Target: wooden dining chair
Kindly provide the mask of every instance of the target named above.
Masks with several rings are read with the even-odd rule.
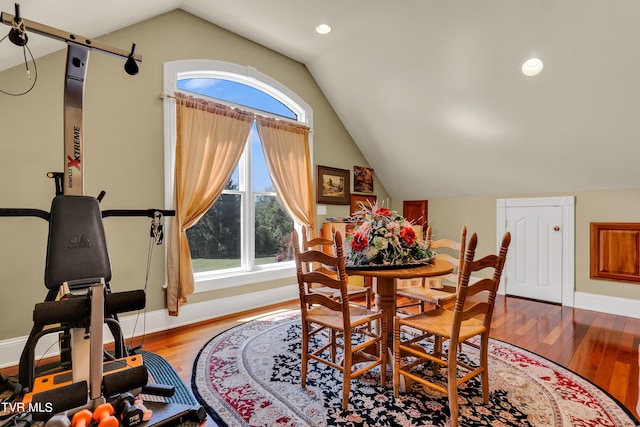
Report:
[[[314,249],[331,254],[335,254],[336,250],[333,239],[329,239],[321,237],[309,238],[307,228],[303,226],[302,231],[303,236],[302,241],[302,246],[304,251]],[[352,297],[351,301],[355,304],[362,304],[358,302],[364,298],[364,306],[370,310],[373,298],[373,292],[371,287],[366,285],[362,286],[347,283],[347,288],[348,294]],[[317,284],[309,284],[309,289],[315,292],[324,294],[336,299],[340,297],[339,292],[335,289]],[[318,265],[308,265],[309,269],[318,268],[326,274],[335,274],[335,271],[328,270],[326,266]],[[335,230],[331,232],[335,235]]]
[[[454,300],[455,296],[460,280],[460,274],[464,260],[467,230],[465,225],[462,227],[459,241],[445,238],[431,241],[431,226],[428,226],[426,234],[426,239],[430,242],[429,248],[434,250],[443,249],[453,250],[457,257],[455,257],[449,253],[445,252],[440,252],[436,253],[435,258],[448,262],[456,266],[453,272],[442,276],[431,277],[427,279],[424,279],[417,284],[412,286],[397,289],[397,296],[408,298],[414,301],[398,306],[399,313],[403,313],[405,308],[416,305],[420,305],[420,312],[425,311],[425,304],[431,304],[438,307]],[[438,280],[435,284],[433,280]]]
[[[308,366],[310,360],[322,363],[340,371],[343,377],[343,408],[347,410],[349,399],[351,380],[376,367],[380,369],[381,385],[386,386],[387,340],[386,323],[382,321],[384,313],[356,305],[350,304],[352,296],[348,292],[341,234],[337,231],[334,235],[335,255],[330,255],[314,249],[300,251],[297,232],[293,231],[294,254],[298,281],[302,326],[301,384],[306,389]],[[337,299],[325,294],[310,291],[310,283],[317,283],[335,290],[340,295]],[[312,263],[322,264],[327,270],[307,268]]]
[[[411,382],[415,382],[448,395],[452,426],[458,427],[458,386],[476,376],[480,376],[484,404],[488,403],[489,390],[488,371],[488,349],[491,321],[495,300],[511,237],[508,231],[503,238],[498,255],[489,255],[474,261],[477,239],[475,232],[471,237],[465,256],[460,276],[460,283],[453,310],[438,308],[406,317],[394,316],[394,361],[393,380],[394,396],[399,397],[401,375],[405,379],[406,392],[410,392]],[[475,367],[458,359],[459,344],[478,336],[479,365]],[[429,376],[424,375],[427,371],[426,366],[433,367],[432,375],[435,377],[440,371],[440,367],[447,367],[446,386]],[[493,269],[493,277],[481,279],[469,285],[470,274],[487,269]],[[448,340],[448,351],[443,355],[443,344]],[[466,304],[467,298],[473,296],[473,303]],[[458,376],[459,366],[463,372]],[[420,365],[425,370],[417,370]]]

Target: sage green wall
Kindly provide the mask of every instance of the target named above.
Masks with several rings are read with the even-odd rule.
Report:
[[[316,164],[352,170],[354,165],[369,166],[304,65],[206,22],[179,9],[99,38],[104,42],[128,50],[134,41],[143,57],[139,75],[132,77],[123,72],[123,60],[94,52],[90,55],[85,92],[85,195],[96,195],[103,189],[107,194],[102,203],[102,209],[143,209],[164,207],[163,117],[161,100],[163,63],[183,59],[213,59],[251,66],[285,85],[308,103],[314,111],[313,157]],[[53,182],[44,176],[49,171],[61,171],[63,166],[63,95],[66,48],[61,42],[61,51],[37,59],[38,81],[31,93],[21,97],[0,96],[0,116],[2,120],[2,139],[0,143],[0,208],[36,208],[48,211],[54,194]],[[2,297],[0,340],[28,334],[31,327],[33,306],[46,296],[43,280],[48,227],[45,221],[34,218],[0,218],[0,282]],[[106,218],[105,226],[113,273],[112,288],[117,291],[142,288],[145,281],[150,220],[139,218]],[[152,310],[164,309],[165,246],[154,247],[150,270],[147,309]],[[192,295],[189,303],[293,284],[296,279],[290,279]],[[12,89],[24,76],[24,66],[17,66],[0,74],[1,89]],[[346,206],[328,206],[327,216],[343,216],[349,214]],[[379,197],[388,197],[380,182],[375,182]]]
[[[496,200],[500,198],[575,196],[575,291],[580,292],[598,294],[637,300],[640,299],[640,285],[630,283],[596,280],[590,279],[590,222],[640,222],[640,188],[631,190],[593,191],[550,194],[491,196],[429,199],[429,221],[433,229],[434,237],[446,237],[459,235],[461,226],[466,225],[470,234],[476,232],[478,236],[478,254],[494,253],[496,249]]]

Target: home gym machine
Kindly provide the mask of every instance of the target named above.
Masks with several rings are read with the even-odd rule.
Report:
[[[28,31],[65,42],[67,46],[67,55],[64,92],[64,172],[51,172],[47,175],[54,180],[56,192],[49,212],[36,209],[0,209],[0,216],[30,216],[48,220],[49,226],[45,271],[45,285],[48,291],[44,302],[36,304],[33,313],[34,324],[19,361],[19,381],[25,390],[21,402],[22,413],[12,415],[12,425],[39,424],[48,427],[81,427],[96,421],[100,427],[169,426],[187,421],[202,423],[207,417],[202,407],[154,402],[147,403],[153,410],[149,411],[133,397],[140,393],[171,396],[174,390],[172,386],[148,384],[148,373],[141,356],[130,351],[126,346],[118,318],[119,313],[143,309],[146,303],[145,290],[111,292],[111,271],[102,218],[112,216],[152,217],[151,236],[158,245],[162,242],[162,217],[174,215],[174,211],[157,209],[139,210],[100,210],[99,204],[105,192],[96,197],[83,195],[83,97],[89,54],[92,50],[126,58],[125,71],[131,75],[137,74],[141,56],[135,53],[135,43],[129,53],[94,40],[20,18],[19,4],[15,4],[15,16],[1,12],[0,22],[12,26],[8,37],[13,44],[24,47],[28,41]],[[56,373],[36,377],[34,360],[37,341],[49,333],[59,333],[61,365]],[[113,356],[104,350],[103,326],[106,322],[115,342]],[[119,409],[118,418],[114,417],[114,406]]]

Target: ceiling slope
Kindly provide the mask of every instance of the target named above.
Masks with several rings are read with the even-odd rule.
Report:
[[[634,188],[640,187],[637,160],[640,156],[638,121],[640,87],[637,76],[640,65],[637,45],[640,38],[640,2],[629,0],[610,2],[591,0],[549,0],[534,2],[499,0],[441,2],[418,0],[389,1],[381,0],[330,0],[301,2],[294,0],[110,0],[59,0],[55,2],[23,0],[20,8],[25,18],[90,37],[100,36],[178,7],[305,64],[318,83],[392,198],[409,199],[474,195],[519,194]],[[528,78],[520,74],[520,64],[531,55],[543,58],[546,67],[539,76]],[[0,70],[18,64],[21,60],[6,42],[0,44]],[[59,43],[35,36],[31,47],[37,57],[60,48]],[[315,26],[323,21],[332,25],[333,31],[324,37],[314,33]],[[0,10],[13,14],[14,2],[0,0]]]

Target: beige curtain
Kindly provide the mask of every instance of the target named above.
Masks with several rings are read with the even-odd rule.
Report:
[[[193,293],[195,285],[189,248],[185,231],[192,226],[205,214],[222,192],[241,156],[254,120],[253,114],[235,110],[226,106],[176,93],[177,140],[175,158],[174,204],[176,214],[171,223],[167,272],[168,276],[167,307],[170,315],[178,316],[179,306],[185,302],[189,294]]]
[[[297,223],[310,229],[310,236],[316,236],[317,232],[315,224],[315,204],[309,144],[309,127],[275,119],[257,116],[256,120],[259,134],[265,155],[267,166],[277,195],[287,211]]]

